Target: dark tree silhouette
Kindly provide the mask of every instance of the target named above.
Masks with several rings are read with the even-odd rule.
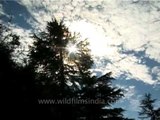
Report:
[[[3,110],[2,115],[5,115],[5,119],[12,116],[12,119],[17,118],[21,118],[21,115],[24,116],[31,118],[31,116],[35,114],[35,110],[32,105],[33,105],[35,100],[36,95],[34,91],[35,91],[34,78],[35,78],[33,73],[29,67],[30,66],[20,66],[16,64],[14,59],[12,58],[17,54],[15,51],[15,49],[19,47],[20,43],[19,40],[19,36],[16,36],[18,35],[12,33],[10,29],[5,26],[1,24],[0,25],[0,75],[2,94],[1,98],[3,105],[2,112]]]
[[[149,94],[145,94],[144,98],[140,101],[140,105],[141,111],[139,113],[140,117],[138,118],[143,119],[147,119],[147,118],[151,120],[160,120],[160,108],[155,109],[154,106],[154,102],[155,104],[156,99],[152,99],[150,92]]]
[[[0,79],[2,83],[1,86],[2,84],[1,88],[5,88],[4,91],[6,93],[12,92],[12,91],[16,89],[10,90],[15,87],[14,84],[15,86],[15,81],[10,79],[10,78],[14,76],[14,73],[16,73],[16,64],[13,62],[12,57],[12,53],[13,53],[15,48],[19,45],[18,38],[19,40],[19,37],[9,32],[10,30],[6,27],[4,25],[0,24],[0,59],[1,57],[0,62]],[[8,95],[7,93],[6,96]]]
[[[18,39],[19,39],[17,35],[12,34],[8,28],[1,24],[0,25],[0,72],[1,88],[3,92],[2,93],[2,102],[4,106],[4,107],[3,111],[8,112],[6,113],[10,114],[16,110],[12,109],[15,108],[14,105],[15,103],[16,105],[19,95],[20,95],[18,91],[18,83],[15,78],[15,74],[16,74],[18,69],[16,65],[12,59],[12,53],[13,53],[15,48],[19,45]]]
[[[58,120],[67,120],[65,119],[78,120],[82,119],[89,120],[99,120],[103,119],[110,120],[114,119],[119,120],[127,120],[122,113],[124,110],[120,108],[113,108],[110,106],[123,96],[123,90],[112,86],[112,82],[113,78],[111,77],[111,73],[108,73],[100,77],[92,76],[90,70],[92,66],[93,62],[92,57],[91,59],[90,51],[87,47],[88,43],[87,40],[81,40],[74,35],[71,34],[68,29],[63,23],[63,21],[59,22],[55,19],[50,22],[48,22],[47,26],[46,31],[33,35],[34,41],[33,45],[31,48],[29,65],[35,73],[35,82],[38,100],[46,100],[69,99],[71,98],[75,100],[85,100],[80,105],[79,103],[63,104],[42,105],[42,110],[40,107],[39,111],[43,111],[42,114],[46,113],[46,117],[49,117]],[[99,100],[99,103],[89,103],[90,100]]]
[[[5,102],[3,111],[13,118],[21,118],[21,115],[28,119],[49,119],[64,120],[68,119],[73,120],[100,120],[104,119],[109,120],[132,120],[124,117],[123,114],[124,110],[121,108],[112,108],[112,104],[114,103],[122,97],[123,97],[123,90],[112,86],[112,80],[115,80],[111,76],[111,72],[107,73],[101,77],[93,76],[90,70],[92,68],[93,62],[90,51],[87,47],[89,43],[85,40],[81,40],[76,34],[72,35],[62,21],[59,22],[55,19],[50,22],[48,22],[47,26],[46,31],[33,35],[34,42],[30,49],[29,58],[27,64],[21,63],[24,65],[17,65],[13,59],[13,56],[15,56],[15,50],[20,44],[19,40],[19,36],[11,33],[9,29],[1,25],[0,26],[0,73],[1,87],[4,92],[3,98]],[[68,103],[64,101],[58,104],[58,100],[65,100],[73,100]],[[159,109],[154,112],[159,114]],[[23,49],[22,51],[20,55],[23,55]]]

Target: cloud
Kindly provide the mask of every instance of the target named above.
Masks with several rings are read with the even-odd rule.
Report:
[[[125,58],[119,61],[114,64],[115,68],[113,69],[119,69],[120,72],[124,73],[124,75],[126,75],[129,79],[133,78],[132,79],[140,80],[146,83],[150,84],[154,84],[155,82],[152,78],[152,77],[149,72],[149,67],[148,67],[145,65],[140,63],[139,58],[138,58],[134,56],[127,55]]]
[[[78,24],[81,26],[79,27],[76,24],[75,26],[79,28],[82,27],[84,27],[81,25],[85,25],[86,27],[86,29],[81,32],[80,30],[80,32],[83,36],[87,36],[88,35],[89,40],[91,43],[91,49],[95,56],[94,59],[95,63],[94,68],[103,70],[102,71],[102,74],[106,74],[104,73],[108,71],[114,71],[112,72],[117,74],[114,76],[118,77],[123,74],[129,79],[134,78],[132,79],[140,80],[146,83],[150,84],[154,84],[155,82],[155,81],[150,73],[150,67],[144,64],[143,63],[142,58],[143,60],[143,56],[141,57],[139,57],[133,54],[127,54],[122,52],[122,48],[115,44],[114,46],[112,42],[112,41],[113,40],[107,37],[101,37],[104,35],[99,35],[99,32],[93,29],[94,28],[92,24],[92,26],[87,25],[88,23],[79,24],[78,22]],[[91,31],[89,33],[89,35],[87,31]],[[97,39],[100,42],[96,42]],[[99,38],[101,39],[98,39]],[[106,62],[108,63],[105,63]]]
[[[160,63],[160,56],[159,58],[160,54],[160,50],[159,52],[160,46],[160,37],[159,39],[158,34],[156,40],[152,39],[151,40],[149,44],[146,46],[148,46],[145,52],[147,54],[145,55],[149,57],[149,58],[154,60]],[[160,34],[160,31],[159,32]]]
[[[35,19],[35,21],[28,19],[26,22],[32,24],[36,31],[44,29],[46,24],[46,21],[50,21],[54,16],[59,19],[63,18],[70,28],[76,28],[75,31],[79,30],[83,37],[88,37],[91,44],[90,47],[94,53],[94,57],[95,63],[94,68],[98,70],[98,74],[103,74],[108,71],[113,71],[115,77],[124,76],[129,79],[134,79],[142,81],[148,84],[156,84],[156,81],[150,72],[152,71],[152,67],[142,62],[145,58],[155,61],[159,64],[160,62],[160,54],[159,50],[160,46],[159,37],[160,29],[159,19],[160,15],[159,13],[160,7],[160,3],[157,1],[147,0],[149,1],[118,0],[120,1],[114,0],[98,0],[100,1],[92,0],[71,0],[67,1],[61,0],[53,0],[55,1],[47,0],[32,0],[28,1],[24,0],[20,0],[19,4],[26,7],[28,11]],[[138,56],[134,53],[138,53],[140,52],[144,52]],[[159,79],[159,77],[156,78]]]
[[[158,66],[156,66],[152,68],[152,73],[160,83],[160,67]]]
[[[136,112],[139,111],[139,107],[140,103],[139,105],[140,98],[143,96],[139,95],[138,94],[135,86],[131,85],[132,86],[118,85],[117,86],[117,87],[123,89],[124,91],[124,95],[126,96],[122,97],[124,98],[120,100],[117,104],[118,105],[123,106],[125,110],[126,109],[128,111]]]
[[[125,95],[125,100],[126,98],[129,102],[127,109],[127,110],[132,111],[133,111],[137,112],[141,109],[139,108],[141,95],[137,95],[135,88],[135,86],[129,86],[127,90],[128,91]]]
[[[113,73],[113,77],[117,78],[141,81],[149,85],[156,85],[155,89],[159,90],[158,84],[160,83],[160,67],[158,66],[160,63],[160,51],[159,53],[160,45],[160,28],[160,11],[160,2],[155,0],[66,0],[68,1],[60,0],[21,0],[16,3],[26,8],[28,14],[34,18],[28,18],[23,20],[33,27],[32,32],[42,31],[46,26],[46,22],[51,20],[54,16],[58,19],[63,19],[67,26],[73,31],[80,32],[83,38],[87,38],[90,42],[90,47],[92,50],[94,62],[92,72],[99,76],[107,72],[112,71]],[[125,90],[125,96],[120,103],[126,110],[131,111],[131,114],[134,118],[133,113],[138,111],[139,101],[141,97],[142,91],[138,91],[139,88],[134,85],[125,86],[120,85],[120,87]],[[29,30],[24,30],[23,25],[11,23],[13,24],[14,32],[20,35],[23,35],[22,42],[25,48],[28,49],[25,45],[33,41],[29,38],[31,31]],[[4,11],[1,4],[0,9],[0,14],[5,15]],[[156,64],[146,64],[147,59],[153,62],[156,62]]]
[[[123,99],[131,99],[129,98],[134,97],[135,93],[136,95],[135,86],[130,86],[127,88],[122,88],[124,89],[126,93],[125,94],[125,98]]]

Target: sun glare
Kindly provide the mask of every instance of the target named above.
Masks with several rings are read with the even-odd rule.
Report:
[[[77,51],[77,47],[74,45],[70,46],[68,46],[69,55],[70,54],[78,52]]]
[[[67,52],[67,56],[69,56],[65,58],[67,59],[65,60],[67,64],[71,64],[70,65],[74,64],[73,60],[74,62],[77,58],[78,49],[76,45],[77,44],[68,44],[66,48]]]
[[[102,56],[106,55],[107,52],[107,55],[110,51],[111,52],[110,50],[109,52],[107,48],[109,47],[107,42],[108,42],[109,39],[105,37],[105,33],[104,33],[103,29],[93,24],[87,22],[83,20],[84,21],[76,21],[71,23],[69,27],[70,27],[71,31],[74,32],[80,33],[82,39],[86,39],[87,38],[90,45],[89,44],[89,49],[91,49],[92,54],[96,56]],[[73,48],[70,48],[71,53],[72,52],[76,50],[73,45]]]

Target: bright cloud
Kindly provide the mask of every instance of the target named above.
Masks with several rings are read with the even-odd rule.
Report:
[[[70,0],[66,1],[62,0],[32,0],[28,1],[22,0],[19,3],[27,8],[27,9],[35,19],[36,21],[29,19],[27,22],[31,24],[36,28],[40,29],[44,29],[46,21],[51,20],[54,16],[59,19],[63,18],[66,23],[71,30],[81,33],[83,38],[88,38],[93,55],[94,53],[95,66],[94,64],[95,72],[97,68],[99,74],[102,74],[107,71],[113,71],[116,77],[120,77],[123,73],[127,78],[131,78],[142,81],[148,84],[156,84],[156,81],[160,79],[160,77],[156,77],[156,80],[154,80],[150,72],[152,67],[143,63],[141,60],[147,58],[154,61],[156,61],[159,65],[160,61],[160,54],[159,50],[160,46],[160,42],[159,38],[160,34],[160,23],[160,12],[159,14],[160,6],[160,2],[151,0],[146,1],[120,0],[119,1],[115,0]],[[137,56],[133,53],[138,53],[139,52],[143,52],[142,56]],[[132,53],[127,53],[131,51]],[[100,62],[103,61],[103,63]]]
[[[114,45],[112,41],[113,40],[108,37],[105,37],[104,34],[105,34],[103,30],[99,28],[102,28],[91,24],[84,21],[78,21],[74,22],[70,25],[71,30],[78,32],[85,38],[88,38],[92,52],[95,56],[99,56],[99,58],[96,57],[95,62],[95,64],[102,64],[101,62],[99,63],[97,61],[102,58],[108,60],[113,63],[112,65],[108,65],[107,67],[103,65],[95,65],[104,72],[101,73],[104,74],[108,69],[113,70],[117,74],[116,76],[120,75],[125,73],[128,78],[134,78],[138,80],[143,80],[145,83],[152,84],[156,82],[152,79],[152,77],[149,73],[149,69],[146,65],[142,64],[141,63],[141,58],[137,58],[137,57],[133,55],[131,56],[126,54],[122,54],[121,52],[121,48],[116,45],[116,44]],[[85,25],[85,30],[84,28]],[[138,44],[137,42],[136,44]],[[99,66],[101,67],[98,67]]]
[[[127,75],[127,77],[139,80],[141,80],[146,83],[151,84],[153,84],[155,82],[152,78],[152,77],[149,72],[149,68],[146,65],[140,64],[138,58],[137,58],[134,56],[127,56],[127,57],[116,63],[115,62],[115,66],[117,69],[118,67],[120,71],[126,73]]]
[[[13,32],[24,36],[20,39],[24,40],[22,42],[25,48],[27,43],[32,41],[30,38],[30,30],[26,30],[25,28],[22,28],[25,23],[29,23],[26,25],[32,25],[32,32],[42,31],[46,26],[46,22],[51,20],[52,18],[56,17],[58,20],[63,19],[66,24],[72,32],[76,32],[80,33],[83,39],[87,38],[90,43],[90,48],[91,48],[95,63],[92,70],[93,74],[99,76],[108,72],[113,71],[113,77],[118,78],[129,79],[140,81],[149,85],[156,85],[151,87],[155,87],[152,89],[159,91],[159,87],[157,87],[160,82],[160,28],[160,2],[157,0],[65,0],[19,0],[18,2],[22,7],[26,8],[22,14],[25,14],[26,11],[32,16],[24,19],[22,23],[21,20],[17,19],[22,25],[18,27],[19,24],[13,22],[11,28],[14,28]],[[138,85],[134,84],[132,85],[119,85],[119,87],[125,90],[125,96],[121,102],[123,107],[131,111],[131,115],[136,111],[137,114],[139,103],[140,98],[141,100],[142,90],[138,91]],[[5,14],[6,11],[3,9],[3,5],[0,4],[0,15],[5,15],[7,18],[11,17],[9,13]],[[73,52],[77,50],[74,47],[69,50],[71,54]],[[155,64],[147,63],[147,59]],[[21,19],[20,15],[15,15]],[[11,10],[15,7],[11,6]]]

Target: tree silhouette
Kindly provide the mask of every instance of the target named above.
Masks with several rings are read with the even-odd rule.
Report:
[[[82,119],[89,120],[98,120],[105,119],[110,120],[114,119],[119,120],[127,120],[122,113],[124,110],[120,108],[113,108],[110,106],[123,96],[123,90],[112,86],[112,82],[113,78],[111,76],[111,72],[104,75],[100,77],[92,76],[90,70],[93,64],[93,61],[90,54],[90,50],[87,47],[89,43],[85,40],[80,40],[76,35],[72,35],[62,21],[58,21],[55,19],[50,22],[48,22],[47,26],[46,31],[33,35],[34,41],[33,46],[31,47],[29,64],[30,68],[34,71],[35,77],[36,93],[39,100],[56,100],[69,99],[71,98],[75,100],[84,100],[83,103],[59,104],[55,104],[44,106],[38,110],[42,110],[46,115],[48,117],[59,120],[63,120],[67,119],[78,120]],[[99,103],[89,103],[90,100],[99,100]]]
[[[71,34],[68,29],[64,24],[63,21],[58,21],[55,19],[50,22],[48,22],[47,26],[46,31],[33,35],[34,42],[30,49],[29,59],[27,64],[23,61],[22,65],[16,64],[13,58],[16,49],[20,44],[19,40],[19,36],[11,33],[9,29],[0,24],[0,80],[3,82],[1,87],[4,91],[5,111],[14,118],[20,117],[20,115],[26,116],[29,120],[32,116],[32,118],[37,119],[41,118],[44,119],[49,119],[64,120],[68,119],[73,120],[100,120],[104,119],[109,120],[131,120],[124,117],[123,114],[124,110],[121,108],[112,108],[112,104],[114,103],[122,97],[123,97],[123,90],[112,86],[112,80],[115,80],[111,76],[111,72],[107,73],[101,77],[93,76],[90,70],[92,68],[93,62],[90,51],[87,47],[89,43],[85,40],[81,40],[77,34]],[[73,100],[68,103],[66,102],[60,104],[56,103],[53,104],[53,100],[65,100]],[[50,105],[39,105],[41,100],[47,100],[45,104],[50,103]],[[23,49],[22,51],[20,55],[23,56]]]
[[[15,78],[18,68],[12,59],[12,55],[14,51],[14,50],[19,44],[18,39],[20,38],[14,34],[11,33],[9,29],[10,28],[5,27],[4,25],[0,24],[0,72],[1,88],[3,92],[2,93],[2,102],[4,106],[4,107],[3,111],[7,112],[9,114],[14,113],[15,109],[14,103],[15,104],[17,104],[18,100],[18,99],[20,96],[18,88],[18,83],[16,78],[15,80]]]
[[[13,34],[9,28],[1,24],[0,25],[0,75],[2,94],[3,112],[6,114],[2,114],[7,120],[7,118],[12,116],[12,120],[14,118],[21,118],[21,115],[24,116],[31,118],[31,116],[35,114],[35,111],[33,111],[38,109],[32,107],[36,98],[34,80],[34,72],[32,72],[29,66],[21,66],[17,64],[13,58],[15,55],[16,54],[17,54],[15,50],[20,46],[19,38],[20,37],[15,34]],[[22,52],[23,54],[23,49]]]
[[[9,32],[10,30],[6,27],[4,25],[0,24],[0,59],[1,57],[0,62],[0,78],[3,86],[0,87],[3,88],[4,88],[5,85],[5,87],[4,92],[7,93],[12,92],[12,91],[16,89],[10,90],[14,87],[15,81],[10,79],[10,77],[13,77],[16,72],[16,67],[17,67],[13,60],[12,59],[12,53],[13,53],[15,48],[19,45],[18,38],[19,40],[19,37]],[[9,94],[5,95],[7,96]]]
[[[155,109],[154,106],[154,102],[155,104],[156,99],[152,99],[151,96],[150,92],[149,94],[145,94],[144,98],[140,101],[140,103],[141,111],[139,113],[140,117],[138,118],[143,119],[147,119],[147,118],[151,120],[160,120],[160,108]]]

